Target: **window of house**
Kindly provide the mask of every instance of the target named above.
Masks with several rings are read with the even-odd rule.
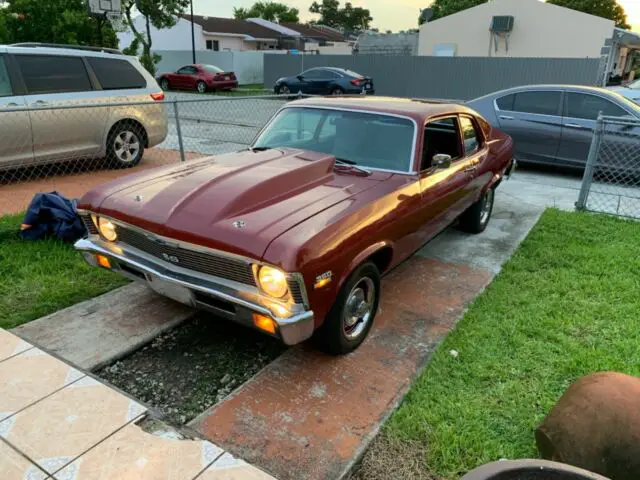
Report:
[[[218,51],[220,50],[219,43],[219,41],[217,40],[206,40],[206,48],[207,50]]]
[[[461,117],[460,119],[461,129],[463,137],[463,141],[465,153],[465,155],[470,155],[477,151],[480,145],[480,142],[473,122],[470,118],[466,117]]]
[[[456,116],[432,121],[425,126],[421,170],[427,169],[431,167],[433,157],[438,154],[445,154],[450,155],[453,161],[462,157],[458,122]]]
[[[598,118],[599,111],[606,116],[625,116],[629,115],[627,111],[616,105],[610,101],[598,96],[594,95],[578,93],[567,93],[566,108],[566,117],[594,120]]]
[[[40,94],[91,91],[92,86],[82,58],[73,56],[33,55],[16,55],[15,57],[21,70],[28,94]]]
[[[525,113],[552,115],[558,115],[561,97],[561,91],[529,91],[527,92],[518,92],[515,96],[513,111]]]
[[[87,59],[97,78],[104,90],[129,89],[143,88],[147,86],[147,82],[131,63],[125,60],[113,59],[97,57],[88,57]]]
[[[0,55],[0,97],[10,96],[13,95],[12,87],[9,76],[6,66],[4,58]]]

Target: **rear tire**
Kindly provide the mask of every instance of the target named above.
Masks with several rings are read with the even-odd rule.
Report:
[[[342,95],[345,93],[343,89],[339,87],[334,87],[330,92],[331,95]]]
[[[317,332],[316,337],[320,347],[328,353],[336,355],[349,353],[357,348],[369,334],[378,309],[380,294],[380,274],[378,269],[372,262],[367,262],[358,267],[349,277],[341,289],[323,324]]]
[[[477,234],[483,232],[486,228],[490,220],[493,209],[495,192],[495,188],[488,188],[481,198],[467,209],[459,218],[459,228],[469,233]]]
[[[108,166],[112,168],[131,168],[139,164],[143,156],[146,143],[146,135],[143,128],[140,125],[128,122],[122,122],[114,127],[109,135],[106,146],[106,158]]]
[[[207,86],[205,82],[203,81],[198,81],[196,85],[196,88],[199,94],[200,92],[201,94],[206,93],[207,89]]]

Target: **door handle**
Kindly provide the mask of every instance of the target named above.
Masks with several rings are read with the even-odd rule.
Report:
[[[10,107],[18,107],[18,104],[13,102],[9,103],[5,106]]]
[[[588,128],[584,126],[579,124],[572,123],[568,123],[563,125],[566,127],[580,129],[581,129]]]
[[[501,115],[498,117],[503,120],[514,120],[515,118],[513,116]]]
[[[49,105],[49,102],[47,102],[42,100],[38,100],[34,102],[35,105],[40,106],[44,106]]]

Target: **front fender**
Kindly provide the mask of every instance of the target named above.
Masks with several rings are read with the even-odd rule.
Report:
[[[343,271],[341,276],[337,284],[337,292],[341,289],[344,283],[353,271],[367,259],[383,249],[389,247],[393,249],[392,243],[388,241],[380,241],[368,247],[355,256]]]

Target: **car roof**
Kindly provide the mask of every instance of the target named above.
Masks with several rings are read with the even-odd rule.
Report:
[[[114,50],[105,49],[105,51],[84,49],[80,48],[66,48],[59,46],[33,46],[21,45],[0,45],[0,51],[12,54],[31,54],[69,56],[98,57],[107,58],[121,58],[130,59],[130,57]]]
[[[611,94],[610,90],[600,87],[580,85],[568,84],[533,84],[529,85],[524,85],[515,87],[511,87],[506,89],[497,91],[478,97],[478,99],[483,98],[487,98],[497,96],[501,96],[522,91],[553,90],[566,90],[588,92],[604,94]]]
[[[421,121],[436,116],[455,113],[468,113],[478,115],[474,111],[455,101],[446,101],[377,96],[344,96],[316,97],[297,100],[290,103],[294,106],[303,106],[342,109],[351,109],[397,115],[408,116],[416,120]]]

